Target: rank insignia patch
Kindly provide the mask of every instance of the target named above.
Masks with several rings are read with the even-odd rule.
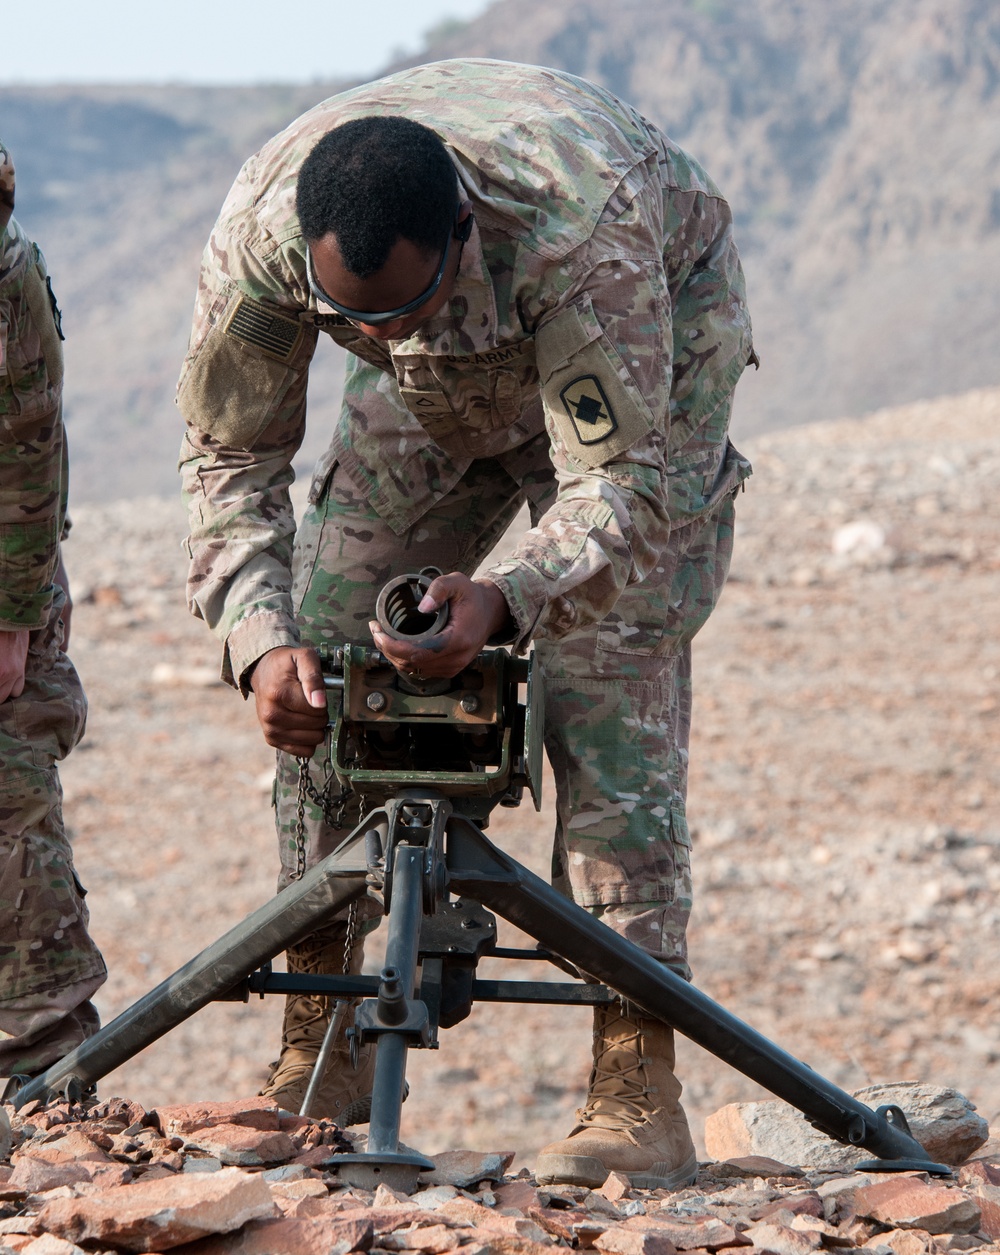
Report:
[[[571,420],[580,443],[584,445],[596,444],[608,438],[618,429],[618,423],[611,405],[597,377],[593,375],[584,375],[576,378],[560,390],[559,396]]]

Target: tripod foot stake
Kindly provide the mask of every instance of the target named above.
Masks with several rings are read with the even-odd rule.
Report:
[[[937,1177],[950,1177],[954,1174],[948,1165],[915,1158],[898,1158],[896,1159],[875,1159],[862,1161],[855,1165],[854,1171],[869,1173],[891,1173],[914,1172],[922,1171]]]
[[[405,1152],[337,1155],[328,1166],[345,1184],[373,1190],[381,1183],[407,1194],[415,1192],[420,1173],[434,1170],[436,1166],[431,1160],[415,1151]]]

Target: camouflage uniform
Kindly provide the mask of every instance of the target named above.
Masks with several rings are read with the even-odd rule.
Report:
[[[297,120],[246,163],[228,197],[204,255],[192,337],[177,397],[188,426],[181,462],[191,519],[189,604],[225,641],[223,676],[246,691],[248,668],[273,646],[366,639],[376,592],[389,576],[429,564],[471,573],[527,499],[533,526],[510,557],[486,570],[508,601],[520,651],[532,642],[545,670],[546,742],[558,785],[554,883],[651,952],[686,972],[684,932],[690,905],[689,841],[684,802],[690,699],[690,640],[714,607],[729,565],[735,492],[751,470],[726,439],[733,389],[753,350],[728,205],[699,166],[637,113],[601,88],[556,71],[489,61],[452,61],[411,69],[328,100]],[[446,144],[475,218],[449,305],[407,340],[387,343],[364,337],[310,294],[294,198],[300,164],[322,134],[352,118],[399,113],[432,128]],[[350,350],[344,402],[330,448],[314,475],[307,514],[296,531],[286,490],[304,426],[307,369],[321,330]],[[278,804],[285,877],[293,873],[295,764],[279,755]],[[331,848],[337,837],[311,814],[309,862]]]
[[[67,469],[61,409],[62,354],[56,312],[42,255],[11,216],[14,200],[14,167],[8,152],[0,145],[0,594],[0,631],[30,630],[24,693],[0,703],[0,981],[0,1075],[40,1071],[98,1028],[97,1011],[88,1000],[106,978],[105,963],[87,931],[88,914],[63,824],[56,761],[65,757],[83,734],[87,703],[76,671],[62,649],[64,592],[54,581],[65,522]]]

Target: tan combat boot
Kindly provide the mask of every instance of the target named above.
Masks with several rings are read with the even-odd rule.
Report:
[[[673,1072],[675,1060],[673,1030],[659,1020],[640,1015],[616,1000],[612,1005],[595,1007],[594,1058],[586,1105],[577,1115],[579,1122],[566,1139],[547,1146],[538,1155],[535,1175],[539,1184],[564,1183],[596,1187],[602,1185],[611,1171],[621,1172],[638,1188],[678,1189],[693,1183],[697,1173],[697,1159],[685,1115],[679,1101],[681,1086]]]
[[[335,1001],[329,997],[308,995],[287,995],[284,1016],[280,1059],[274,1063],[261,1095],[272,1098],[283,1108],[293,1113],[299,1112]],[[369,1122],[376,1050],[370,1044],[361,1048],[357,1070],[352,1065],[345,1030],[354,1023],[353,1003],[346,1014],[322,1084],[312,1105],[310,1116],[332,1119],[342,1127]],[[338,922],[306,938],[287,952],[287,971],[296,974],[339,974],[345,971],[346,922]],[[355,974],[362,969],[363,948],[359,938],[351,948],[349,971]]]

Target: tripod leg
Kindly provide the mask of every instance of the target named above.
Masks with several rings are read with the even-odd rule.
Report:
[[[388,934],[384,967],[395,972],[403,995],[407,1000],[413,997],[416,973],[417,950],[422,917],[424,848],[403,846],[397,849],[393,881],[392,907],[388,917]],[[398,1152],[400,1123],[408,1045],[406,1037],[400,1033],[385,1032],[378,1037],[368,1147],[369,1154]]]
[[[25,1085],[10,1099],[18,1107],[33,1099],[44,1099],[49,1092],[75,1079],[85,1087],[106,1075],[210,1002],[224,994],[260,966],[330,920],[366,891],[366,868],[342,867],[344,856],[337,851],[208,947],[80,1046]]]
[[[929,1162],[921,1145],[898,1122],[894,1124],[881,1109],[875,1112],[790,1055],[646,953],[616,933],[490,843],[475,824],[460,815],[449,818],[446,854],[450,888],[493,910],[587,974],[603,982],[651,1016],[661,1019],[804,1113],[812,1125],[839,1142],[866,1147],[881,1159],[897,1161],[942,1175],[951,1175],[947,1167]]]
[[[334,1003],[329,1021],[324,1032],[323,1038],[298,1114],[305,1117],[310,1115],[323,1081],[347,1011],[350,1004],[347,1000],[339,999]]]

